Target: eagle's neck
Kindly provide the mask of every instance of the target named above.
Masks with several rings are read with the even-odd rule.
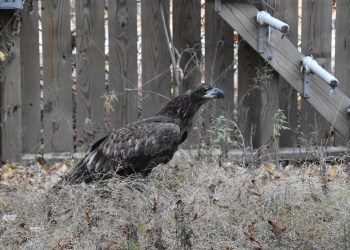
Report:
[[[191,97],[189,94],[185,94],[177,97],[170,101],[158,114],[160,115],[164,115],[179,118],[185,125],[190,124],[191,120],[203,103],[200,103],[191,101]]]

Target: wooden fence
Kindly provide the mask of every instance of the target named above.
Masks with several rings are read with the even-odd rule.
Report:
[[[74,152],[84,151],[90,143],[112,128],[118,128],[141,117],[147,117],[157,112],[177,91],[171,64],[172,60],[166,33],[172,34],[173,45],[181,55],[180,65],[183,75],[178,91],[181,93],[205,80],[214,83],[225,91],[226,99],[209,106],[203,123],[197,123],[196,129],[203,135],[210,127],[207,122],[220,115],[238,124],[246,145],[256,148],[271,144],[276,111],[282,109],[287,118],[289,130],[282,130],[279,142],[281,147],[293,147],[313,144],[320,145],[326,142],[344,146],[348,139],[337,135],[332,139],[331,125],[327,122],[281,77],[270,68],[257,52],[236,34],[231,26],[221,19],[212,7],[200,0],[164,0],[160,1],[142,0],[71,0],[33,1],[27,0],[23,9],[19,12],[0,10],[0,63],[1,157],[3,161],[20,160],[23,154]],[[303,54],[312,54],[326,69],[331,70],[331,60],[335,57],[335,74],[341,83],[339,87],[346,95],[350,96],[350,85],[347,81],[350,74],[350,26],[349,22],[350,2],[346,0],[336,0],[336,23],[331,22],[335,1],[325,0],[312,1],[266,0],[255,6],[266,10],[289,24],[292,30],[286,35],[296,46],[300,46]],[[332,33],[336,30],[335,43],[332,47]],[[163,23],[162,12],[165,18]]]

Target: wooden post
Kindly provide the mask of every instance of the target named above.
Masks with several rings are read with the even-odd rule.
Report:
[[[312,0],[303,0],[302,5],[302,52],[304,55],[308,55],[312,54],[317,60],[326,70],[330,71],[331,61],[331,38],[332,40],[331,32],[332,28],[331,15],[332,1],[326,0],[320,0],[316,1]],[[330,135],[330,123],[325,120],[305,99],[302,99],[301,110],[301,129],[304,135],[305,143],[309,144],[309,143],[317,145],[324,145],[326,141],[330,142],[329,133]],[[311,90],[315,87],[311,85]],[[325,99],[325,103],[329,100]]]
[[[350,9],[350,1],[346,0],[336,0],[336,34],[335,69],[336,76],[340,83],[339,88],[341,90],[348,96],[350,96],[350,52],[350,21],[349,17]],[[340,135],[337,132],[335,140],[336,145],[343,145],[348,143],[349,139]]]
[[[73,152],[72,103],[71,54],[72,43],[71,45],[70,17],[70,1],[53,0],[51,1],[42,1],[42,25],[43,47],[43,80],[44,84],[43,88],[44,96],[43,120],[44,126],[44,153]]]
[[[21,157],[21,150],[22,146],[21,139],[21,81],[20,73],[21,73],[20,61],[20,40],[18,32],[19,32],[20,19],[16,17],[14,10],[0,10],[0,31],[3,31],[0,35],[0,51],[1,55],[0,72],[0,128],[1,132],[0,139],[1,147],[0,145],[1,161],[19,161]]]
[[[91,144],[105,134],[104,127],[104,120],[105,114],[104,103],[105,99],[102,97],[106,94],[105,73],[105,62],[104,43],[105,39],[104,32],[104,4],[98,1],[88,0],[80,0],[76,2],[76,26],[77,54],[77,130],[79,151],[84,151],[91,146]]]
[[[109,91],[116,91],[118,99],[112,113],[112,122],[114,128],[119,128],[133,121],[137,120],[138,116],[138,96],[137,53],[137,9],[136,0],[109,0],[108,4],[109,36]]]
[[[21,68],[22,98],[22,152],[34,154],[39,153],[41,149],[41,125],[40,102],[40,93],[41,89],[40,84],[39,45],[39,26],[38,3],[37,1],[26,1],[23,9],[21,12],[22,17],[21,34],[21,57],[22,61]],[[31,11],[30,8],[34,8]]]
[[[168,45],[166,42],[165,32],[163,26],[160,8],[164,7],[163,1],[164,1],[168,9],[169,4],[168,0],[154,1],[142,0],[141,3],[141,11],[142,17],[141,21],[142,25],[142,100],[141,104],[142,112],[142,117],[148,117],[155,114],[163,106],[168,102],[171,95],[170,68],[170,59]],[[165,15],[170,11],[164,11]],[[166,16],[164,17],[167,19],[170,17]]]

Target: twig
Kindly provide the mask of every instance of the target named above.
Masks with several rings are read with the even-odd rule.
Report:
[[[170,98],[166,96],[159,93],[150,91],[142,90],[135,88],[137,89],[133,89],[125,88],[125,91],[133,91],[140,92],[148,94],[153,94],[161,97],[169,101],[171,100]],[[144,99],[143,97],[142,99]]]

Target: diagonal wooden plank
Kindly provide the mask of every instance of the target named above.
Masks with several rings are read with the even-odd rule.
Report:
[[[344,136],[348,137],[349,133],[349,118],[346,112],[349,97],[336,88],[331,94],[329,85],[317,76],[312,74],[310,81],[311,87],[311,97],[306,100],[328,121],[329,121],[338,132]],[[303,93],[303,82],[301,78],[300,67],[300,60],[302,56],[295,46],[287,39],[283,39],[280,32],[273,29],[270,38],[270,42],[267,44],[265,52],[261,55],[271,66],[299,92]],[[249,4],[241,2],[236,3],[224,2],[222,5],[222,9],[219,15],[225,20],[257,51],[257,35],[256,8]],[[207,1],[214,9],[214,1]]]

